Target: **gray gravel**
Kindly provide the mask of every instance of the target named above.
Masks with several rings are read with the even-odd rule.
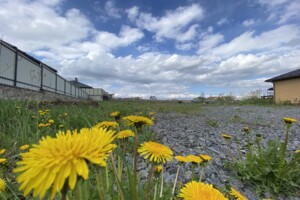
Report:
[[[255,194],[253,187],[244,184],[236,178],[232,170],[225,168],[224,163],[228,158],[226,148],[226,144],[220,135],[224,132],[242,140],[241,145],[246,144],[246,139],[243,130],[244,126],[249,126],[251,130],[253,139],[257,133],[262,134],[262,143],[265,144],[269,138],[279,137],[280,139],[284,139],[284,126],[283,117],[291,117],[297,119],[298,123],[294,123],[290,133],[288,151],[294,151],[300,148],[300,136],[299,132],[300,124],[300,107],[271,107],[249,106],[206,106],[196,115],[191,116],[176,113],[164,114],[158,114],[155,116],[157,122],[152,129],[157,133],[158,141],[170,147],[173,151],[174,155],[203,154],[208,154],[212,156],[213,160],[207,168],[203,177],[203,181],[209,183],[220,186],[224,186],[228,183],[244,194],[249,200],[256,200],[260,199]],[[177,166],[176,161],[172,161],[166,165],[166,181],[172,183],[175,177]],[[179,177],[179,181],[183,183],[190,181],[191,174],[189,165],[185,165],[181,170]],[[238,154],[237,146],[232,145],[231,148],[235,154]],[[299,200],[300,198],[296,197],[289,200]],[[196,170],[199,176],[200,168]],[[279,197],[277,199],[285,199]]]

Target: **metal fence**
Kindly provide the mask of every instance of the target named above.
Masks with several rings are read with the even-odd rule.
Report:
[[[65,95],[78,98],[88,98],[88,94],[83,90],[76,87],[60,76],[58,75],[56,70],[41,62],[6,42],[0,39],[0,84],[6,85],[38,91],[43,91],[43,90]]]

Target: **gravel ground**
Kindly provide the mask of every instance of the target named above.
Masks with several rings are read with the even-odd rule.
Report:
[[[244,184],[239,180],[235,178],[233,171],[224,167],[224,161],[228,160],[226,148],[226,144],[220,134],[225,133],[229,134],[242,140],[241,145],[246,144],[246,139],[242,128],[249,125],[253,139],[257,133],[262,134],[262,143],[266,144],[268,138],[273,138],[277,135],[280,139],[284,139],[284,126],[283,117],[291,117],[297,119],[298,123],[294,123],[290,133],[288,151],[294,151],[300,147],[300,136],[299,132],[300,124],[300,107],[272,107],[250,106],[206,106],[196,115],[191,116],[174,113],[166,114],[156,114],[156,120],[157,122],[153,128],[158,137],[158,141],[170,147],[173,151],[174,155],[203,154],[208,154],[212,156],[213,160],[207,168],[203,177],[203,181],[214,185],[223,186],[228,183],[240,191],[250,200],[256,200],[260,199],[254,194],[254,188]],[[167,164],[165,173],[166,181],[171,183],[174,181],[177,168],[176,160]],[[190,181],[191,174],[189,166],[184,165],[179,176],[179,181],[185,183]],[[231,148],[235,154],[238,154],[237,146],[232,145]],[[299,200],[299,197],[289,198],[291,200]],[[279,197],[277,199],[287,199]]]

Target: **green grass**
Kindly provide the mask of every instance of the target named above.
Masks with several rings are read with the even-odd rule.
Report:
[[[0,164],[0,178],[4,177],[7,182],[7,190],[1,194],[0,198],[17,199],[22,197],[22,192],[18,191],[18,186],[15,180],[15,174],[11,171],[16,167],[16,163],[20,158],[20,146],[27,144],[37,144],[42,137],[50,136],[55,137],[56,133],[60,131],[72,130],[91,127],[102,121],[112,121],[115,119],[109,116],[110,112],[120,111],[122,116],[135,115],[150,116],[149,112],[173,112],[185,114],[195,114],[201,110],[201,106],[196,104],[186,103],[180,103],[172,101],[115,101],[87,102],[69,102],[65,103],[61,102],[46,102],[24,101],[0,100],[0,149],[6,149],[6,151],[0,158],[6,158],[8,162]],[[83,182],[77,191],[83,190],[83,194],[88,196],[93,199],[97,199],[98,193],[94,186],[96,185],[96,172],[92,174],[87,182]],[[139,138],[139,143],[151,140],[155,140],[156,134],[147,127],[143,129],[143,133]],[[106,195],[109,199],[113,197],[115,184],[109,185],[109,191]],[[47,124],[50,119],[55,122],[47,127],[38,127],[42,124]],[[111,169],[107,175],[111,179],[116,179]],[[133,146],[133,140],[129,138],[128,145]],[[120,125],[121,130],[126,127],[122,122]],[[128,153],[132,153],[132,149],[128,148]],[[88,182],[91,187],[86,187]],[[166,186],[166,190],[172,186]],[[59,127],[63,124],[63,128]],[[111,167],[111,163],[107,164]],[[139,191],[143,191],[142,187]]]
[[[42,137],[50,136],[55,137],[56,133],[60,131],[72,130],[92,127],[102,121],[113,121],[114,119],[108,115],[115,111],[120,111],[123,116],[134,115],[138,115],[150,117],[150,112],[163,113],[177,113],[189,115],[195,115],[199,114],[204,110],[201,103],[191,103],[175,101],[115,101],[87,102],[45,102],[23,101],[0,100],[0,150],[5,148],[7,150],[0,158],[7,158],[7,162],[0,164],[0,178],[4,177],[7,182],[7,187],[6,191],[0,194],[0,198],[5,199],[22,199],[22,192],[18,191],[18,186],[15,175],[12,171],[16,166],[16,162],[21,159],[19,147],[25,144],[37,144]],[[275,145],[271,144],[269,149],[260,155],[256,154],[249,155],[245,161],[235,165],[237,171],[241,174],[244,181],[262,185],[259,189],[263,192],[270,192],[274,187],[279,193],[290,194],[294,194],[292,189],[285,193],[283,192],[288,190],[284,187],[290,183],[289,190],[294,183],[299,187],[299,183],[295,181],[299,170],[299,155],[293,157],[293,162],[288,161],[283,163],[280,169],[280,175],[283,180],[279,179],[278,184],[272,185],[272,188],[265,189],[263,186],[267,185],[265,177],[269,177],[269,164],[273,159],[270,155],[277,155]],[[71,199],[75,199],[79,196],[83,199],[99,199],[101,195],[98,194],[99,188],[99,184],[106,188],[105,199],[115,199],[117,185],[116,180],[116,176],[112,168],[113,164],[109,158],[107,162],[109,170],[100,169],[91,165],[91,174],[86,182],[81,179],[73,192],[69,191],[68,195]],[[121,183],[124,190],[132,190],[135,186],[132,185],[132,163],[126,163],[125,155],[119,147],[113,152],[115,159],[121,158],[124,163],[124,179]],[[156,134],[149,127],[145,127],[139,137],[139,144],[145,141],[156,140]],[[165,197],[156,199],[170,199],[172,196],[171,192],[172,185],[164,184]],[[127,150],[126,155],[133,153],[134,139],[130,138],[127,142]],[[146,185],[139,183],[137,186],[140,197],[147,196],[145,193]],[[219,127],[219,125],[214,119],[207,119],[207,126],[214,127]],[[241,122],[243,121],[237,114],[230,119],[232,123]],[[275,104],[265,104],[260,101],[250,103],[261,106],[265,105],[272,106]],[[50,119],[55,122],[46,127],[39,127],[40,124],[48,124]],[[253,162],[261,163],[260,172],[255,165],[253,168]],[[126,199],[132,199],[132,192],[125,193]],[[120,129],[123,130],[127,128],[121,120]],[[277,168],[274,168],[274,177],[278,179]],[[282,170],[287,166],[291,170]],[[238,101],[237,105],[245,105]],[[149,195],[153,198],[153,190]],[[293,179],[286,178],[293,176]],[[286,171],[288,175],[282,173]],[[29,197],[30,200],[35,198]],[[63,124],[63,128],[59,127]],[[178,187],[176,193],[178,194]]]

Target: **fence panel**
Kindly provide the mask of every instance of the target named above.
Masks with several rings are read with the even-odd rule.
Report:
[[[68,82],[66,82],[66,88],[65,93],[67,96],[71,96],[71,84]]]
[[[71,86],[71,95],[72,97],[76,97],[76,87],[72,85]]]
[[[54,72],[42,63],[38,61],[30,56],[20,51],[12,45],[1,40],[0,41],[0,84],[9,85],[32,90],[39,91],[41,88],[47,91],[55,92],[61,94],[78,98],[88,98],[88,94],[81,89],[76,87]]]
[[[22,55],[18,55],[17,72],[17,82],[16,86],[19,87],[34,90],[39,90],[41,85],[41,70],[40,66],[36,63],[32,62],[26,58]]]
[[[0,83],[3,84],[10,85],[14,85],[15,64],[15,58],[16,54],[15,51],[11,50],[11,49],[4,46],[5,45],[0,44]]]
[[[58,76],[57,77],[57,93],[64,94],[65,92],[65,81],[62,77]]]
[[[55,92],[56,80],[56,73],[54,73],[50,70],[45,67],[43,67],[43,83],[42,88],[45,90]]]

